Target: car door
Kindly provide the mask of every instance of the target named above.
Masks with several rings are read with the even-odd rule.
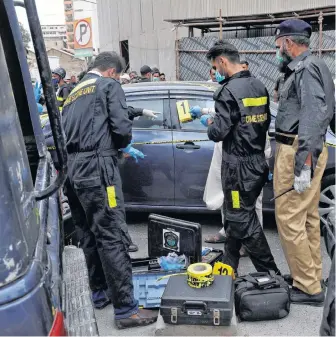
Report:
[[[140,204],[146,207],[151,206],[174,206],[174,166],[172,141],[171,118],[167,91],[159,93],[141,92],[126,94],[127,101],[128,105],[137,108],[143,108],[155,111],[161,113],[156,120],[151,120],[144,116],[136,117],[133,122],[133,147],[144,153],[145,157],[137,161],[131,157],[122,160],[120,165],[125,202],[128,209],[130,208],[141,209]]]
[[[182,108],[187,109],[197,105],[203,108],[209,108],[214,106],[212,93],[206,94],[206,93],[197,95],[188,93],[171,93],[171,105],[172,117],[174,125],[173,136],[173,141],[175,180],[175,205],[186,207],[205,207],[203,200],[204,190],[213,152],[214,143],[208,139],[207,132],[207,128],[202,125],[198,119],[189,122],[181,123],[182,119],[177,110]]]

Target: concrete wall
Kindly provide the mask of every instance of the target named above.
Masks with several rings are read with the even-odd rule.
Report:
[[[69,54],[53,49],[52,49],[47,52],[48,56],[55,56],[59,57],[59,65],[65,69],[67,73],[66,78],[70,78],[72,74],[73,75],[77,75],[82,71],[86,69],[86,61],[84,60],[79,59],[69,55]]]
[[[176,66],[175,61],[175,44],[176,34],[171,24],[163,21],[167,19],[179,19],[209,17],[216,17],[219,13],[220,8],[223,16],[233,16],[272,13],[318,8],[335,5],[334,0],[216,0],[97,0],[97,4],[100,45],[101,51],[115,51],[120,52],[120,41],[127,39],[129,43],[130,69],[139,71],[140,67],[145,64],[159,67],[160,71],[165,72],[167,79],[175,79]],[[188,32],[186,28],[179,28],[179,38],[188,36]],[[200,34],[199,29],[194,32]]]
[[[63,38],[59,38],[51,39],[44,38],[44,42],[47,50],[53,48],[59,49],[66,48],[66,43],[65,43]]]

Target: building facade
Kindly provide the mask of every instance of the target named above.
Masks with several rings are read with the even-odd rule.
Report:
[[[176,78],[176,40],[190,35],[190,30],[186,25],[175,30],[174,26],[181,20],[197,18],[218,17],[221,9],[222,18],[235,17],[243,17],[263,15],[272,18],[272,14],[288,12],[293,17],[295,12],[309,9],[317,11],[321,8],[335,6],[334,0],[226,0],[97,0],[97,6],[99,27],[100,47],[101,51],[116,51],[129,60],[130,69],[138,71],[142,65],[147,64],[151,66],[156,66],[165,73],[167,78],[172,80]],[[197,29],[193,32],[193,36],[200,36],[205,32]],[[166,21],[167,20],[174,21],[174,24]]]
[[[67,47],[66,40],[67,42],[66,26],[64,25],[42,25],[41,27],[44,40],[46,47],[46,49],[55,48],[62,49],[60,48],[65,48]]]
[[[64,12],[66,29],[67,41],[67,48],[72,49],[74,49],[74,25],[73,27],[74,21],[74,20],[73,0],[64,0]]]

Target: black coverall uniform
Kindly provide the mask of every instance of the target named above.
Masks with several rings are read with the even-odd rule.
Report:
[[[242,71],[223,81],[222,87],[217,90],[214,95],[216,113],[213,124],[208,127],[208,137],[215,142],[223,141],[222,178],[224,197],[225,228],[227,236],[223,261],[237,270],[240,256],[239,250],[243,244],[258,272],[273,270],[279,273],[255,210],[256,201],[268,177],[269,170],[264,153],[267,132],[270,122],[269,95],[264,85],[257,79],[251,76],[250,71]]]
[[[62,84],[57,91],[56,96],[57,100],[57,104],[60,112],[62,112],[63,106],[65,101],[69,95],[72,89],[70,88],[68,84]]]
[[[69,167],[68,176],[65,186],[75,226],[80,228],[83,233],[82,245],[88,266],[91,291],[109,288],[108,294],[114,306],[116,317],[137,308],[137,303],[134,299],[133,290],[131,260],[127,251],[131,242],[125,220],[125,212],[121,181],[118,166],[118,150],[126,147],[131,142],[132,134],[132,123],[130,119],[124,93],[119,82],[109,78],[100,77],[96,74],[88,73],[72,92],[64,104],[62,119],[67,140],[68,162]]]

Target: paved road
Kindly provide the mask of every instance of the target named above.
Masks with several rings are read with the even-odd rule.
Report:
[[[278,336],[282,335],[289,336],[318,336],[318,333],[322,315],[323,308],[304,306],[292,305],[290,314],[285,319],[266,322],[244,322],[238,324],[238,334],[242,336]],[[100,334],[102,336],[110,335],[115,336],[120,335],[137,336],[152,336],[154,332],[154,326],[142,328],[123,330],[120,331],[115,329],[113,321],[113,309],[111,305],[101,311],[96,311],[96,315]],[[131,214],[128,219],[130,233],[133,239],[139,246],[139,252],[133,254],[133,257],[143,257],[147,256],[147,215]],[[289,271],[279,240],[275,225],[274,218],[267,216],[264,218],[265,226],[265,232],[277,264],[283,273],[288,273]],[[207,215],[187,216],[172,215],[178,218],[183,218],[190,221],[196,221],[202,224],[202,230],[203,238],[210,234],[215,234],[220,228],[220,217],[216,215],[212,216]],[[239,274],[244,274],[255,271],[253,266],[249,258],[242,258],[239,267]],[[324,243],[322,243],[323,267],[323,277],[327,279],[330,269],[330,260],[325,249]],[[221,245],[214,245],[212,246],[221,249]]]

